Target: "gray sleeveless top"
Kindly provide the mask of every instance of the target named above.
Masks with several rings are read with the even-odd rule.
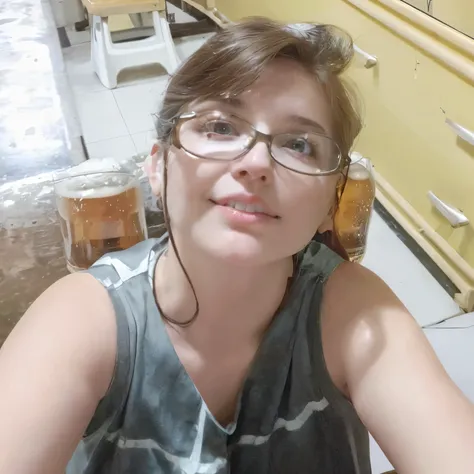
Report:
[[[153,278],[156,261],[168,243],[165,236],[159,240],[147,240],[128,250],[107,255],[98,261],[89,271],[107,290],[115,308],[118,331],[118,344],[115,374],[107,395],[100,403],[88,428],[67,469],[67,474],[205,474],[310,474],[370,474],[368,435],[351,405],[334,386],[327,371],[322,350],[319,310],[324,282],[342,260],[325,246],[313,241],[298,257],[295,274],[290,286],[286,303],[275,316],[263,340],[242,390],[235,423],[224,428],[214,419],[175,352],[154,299]]]

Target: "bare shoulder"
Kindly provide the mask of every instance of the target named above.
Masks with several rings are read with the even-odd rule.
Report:
[[[101,398],[105,395],[113,375],[116,351],[116,326],[113,306],[105,289],[90,274],[75,274],[63,278],[48,289],[36,300],[11,333],[0,350],[0,420],[0,444],[2,448],[2,457],[0,461],[0,474],[9,472],[35,474],[57,474],[64,473],[65,468],[92,417]]]
[[[107,388],[108,368],[115,359],[116,347],[116,327],[114,309],[106,290],[91,274],[79,273],[66,276],[58,281],[46,290],[31,306],[14,329],[4,345],[0,354],[19,351],[26,346],[33,348],[47,343],[51,347],[56,347],[58,355],[62,353],[66,354],[75,347],[82,347],[82,355],[76,354],[78,362],[84,364],[84,370],[90,364],[90,370],[96,374],[97,390],[103,393]],[[105,367],[104,382],[101,381],[100,370],[101,365]]]
[[[325,290],[325,294],[324,298],[326,305],[335,310],[342,310],[349,306],[368,310],[370,309],[375,310],[379,309],[379,305],[385,306],[390,305],[394,305],[399,308],[404,308],[404,306],[385,282],[370,270],[356,263],[344,262],[335,270],[328,280]],[[345,316],[350,318],[352,313]]]
[[[328,280],[325,287],[321,313],[324,350],[329,370],[339,388],[348,394],[348,385],[356,366],[362,371],[362,360],[369,364],[378,357],[388,341],[399,334],[405,339],[411,337],[418,338],[422,345],[428,345],[420,328],[403,304],[383,280],[368,269],[358,264],[344,262],[334,272]]]
[[[421,473],[440,473],[453,472],[465,474],[474,472],[474,453],[471,446],[474,435],[474,407],[450,379],[418,324],[400,301],[382,280],[366,268],[354,264],[343,263],[329,279],[324,293],[322,307],[322,329],[323,349],[329,372],[335,384],[349,398],[362,421],[375,438],[398,472]]]

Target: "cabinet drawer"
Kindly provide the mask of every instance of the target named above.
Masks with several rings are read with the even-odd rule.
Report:
[[[358,47],[378,57],[378,67],[366,70],[355,62],[349,73],[362,95],[365,106],[365,128],[356,146],[357,150],[372,158],[378,171],[429,224],[470,266],[474,266],[474,147],[456,136],[452,129],[446,125],[442,109],[446,110],[450,118],[467,128],[474,130],[474,86],[461,78],[409,43],[363,14],[354,9],[353,15],[346,19],[346,27],[355,37]],[[434,208],[427,196],[429,191],[434,192],[439,198],[461,210],[470,221],[469,225],[456,229]],[[363,34],[357,34],[355,30],[359,31],[363,23]]]

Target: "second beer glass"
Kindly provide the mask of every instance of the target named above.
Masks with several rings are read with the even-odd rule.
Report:
[[[340,200],[338,209],[335,218],[335,228],[340,242],[348,254],[351,261],[357,262],[361,261],[365,253],[367,241],[367,235],[375,197],[375,183],[372,171],[372,166],[370,160],[354,152],[351,157],[351,162],[344,191]]]

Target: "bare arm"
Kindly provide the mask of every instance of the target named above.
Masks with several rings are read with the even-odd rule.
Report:
[[[0,351],[0,474],[63,474],[67,463],[72,455],[100,400],[107,391],[114,370],[116,347],[116,328],[113,307],[104,288],[88,274],[76,274],[64,278],[51,287],[35,302],[16,326]]]
[[[419,326],[389,288],[369,270],[357,265],[343,264],[328,281],[323,306],[323,345],[330,372],[335,382],[352,401],[360,417],[386,454],[399,474],[472,474],[474,470],[474,407],[449,378]]]

